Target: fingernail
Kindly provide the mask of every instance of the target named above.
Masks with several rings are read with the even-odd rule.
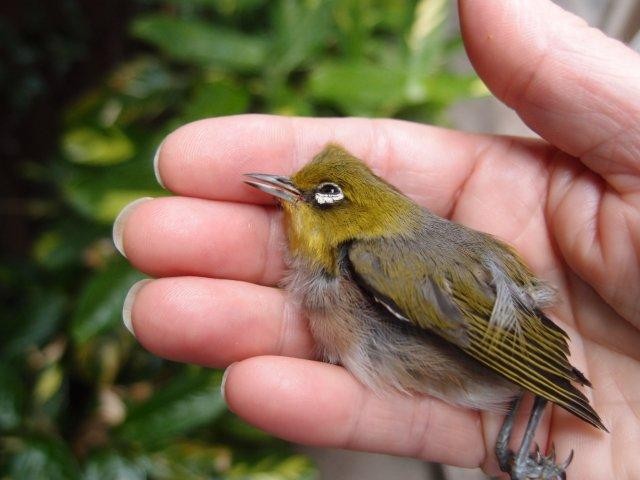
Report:
[[[155,177],[158,183],[161,187],[166,189],[166,188],[162,180],[159,169],[159,158],[162,147],[164,143],[164,139],[156,150],[153,159],[153,166]]]
[[[224,372],[223,375],[220,386],[221,391],[221,395],[224,402],[227,403],[226,399],[226,395],[225,391],[226,383],[227,378],[230,371],[237,362],[234,362],[227,367]]]
[[[122,314],[122,318],[124,325],[131,334],[135,337],[135,333],[132,326],[132,308],[135,301],[136,296],[143,286],[152,281],[151,279],[144,279],[135,283],[129,290],[125,298],[123,306]]]
[[[121,211],[114,222],[112,230],[112,238],[114,246],[122,256],[126,258],[126,254],[123,245],[123,233],[126,220],[139,204],[140,204],[153,199],[152,197],[142,197],[126,205]]]

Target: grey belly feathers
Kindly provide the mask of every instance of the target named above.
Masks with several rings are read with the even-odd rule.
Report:
[[[395,390],[407,393],[428,394],[454,404],[475,409],[504,412],[508,402],[521,392],[521,388],[479,363],[457,347],[442,340],[433,333],[397,319],[381,305],[374,302],[353,282],[348,281],[343,277],[331,277],[299,258],[289,258],[290,273],[284,284],[308,316],[310,328],[318,347],[318,353],[324,361],[342,365],[361,382],[379,394]]]

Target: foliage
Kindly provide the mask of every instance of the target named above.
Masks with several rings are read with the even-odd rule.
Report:
[[[130,35],[141,45],[106,77],[66,109],[58,149],[47,168],[32,168],[26,174],[51,188],[38,235],[28,261],[15,260],[0,266],[2,311],[0,337],[0,477],[15,479],[233,479],[296,480],[316,478],[315,468],[306,457],[293,454],[288,446],[244,425],[226,411],[219,392],[220,372],[163,361],[143,351],[120,323],[122,301],[129,286],[142,277],[114,252],[110,239],[110,225],[123,205],[139,197],[165,195],[156,183],[151,168],[151,156],[164,135],[181,124],[200,118],[253,111],[297,115],[351,115],[386,116],[441,123],[445,109],[457,99],[485,93],[477,78],[449,71],[447,62],[460,43],[445,22],[449,6],[446,0],[401,1],[383,0],[277,0],[137,0],[143,8],[129,26]]]

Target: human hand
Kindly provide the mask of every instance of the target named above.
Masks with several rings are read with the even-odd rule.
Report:
[[[127,316],[139,341],[151,351],[170,359],[219,367],[228,367],[225,390],[228,407],[251,423],[278,436],[302,443],[390,453],[497,472],[493,447],[500,422],[498,416],[455,408],[432,398],[395,395],[379,398],[340,367],[313,361],[313,344],[304,319],[277,285],[285,270],[282,254],[285,242],[279,216],[270,199],[243,184],[241,174],[253,171],[292,174],[330,142],[340,143],[398,188],[439,215],[494,234],[514,245],[538,275],[557,286],[562,301],[548,314],[571,335],[571,360],[592,382],[595,388],[586,392],[611,434],[603,434],[559,408],[548,409],[536,439],[544,451],[553,441],[561,457],[574,448],[577,454],[568,474],[576,478],[640,478],[640,462],[635,451],[640,443],[640,72],[639,56],[547,2],[486,2],[460,1],[462,27],[467,50],[479,74],[498,97],[518,112],[546,141],[475,135],[398,121],[357,119],[297,119],[263,116],[242,116],[206,120],[187,125],[168,136],[159,151],[158,172],[165,186],[177,196],[139,203],[119,218],[117,241],[133,265],[158,279],[141,285],[129,299]]]

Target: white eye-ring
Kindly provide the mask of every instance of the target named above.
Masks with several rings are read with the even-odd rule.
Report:
[[[315,200],[318,205],[326,205],[333,204],[340,201],[344,199],[344,194],[339,186],[333,183],[327,182],[319,185],[316,191],[314,196]]]

